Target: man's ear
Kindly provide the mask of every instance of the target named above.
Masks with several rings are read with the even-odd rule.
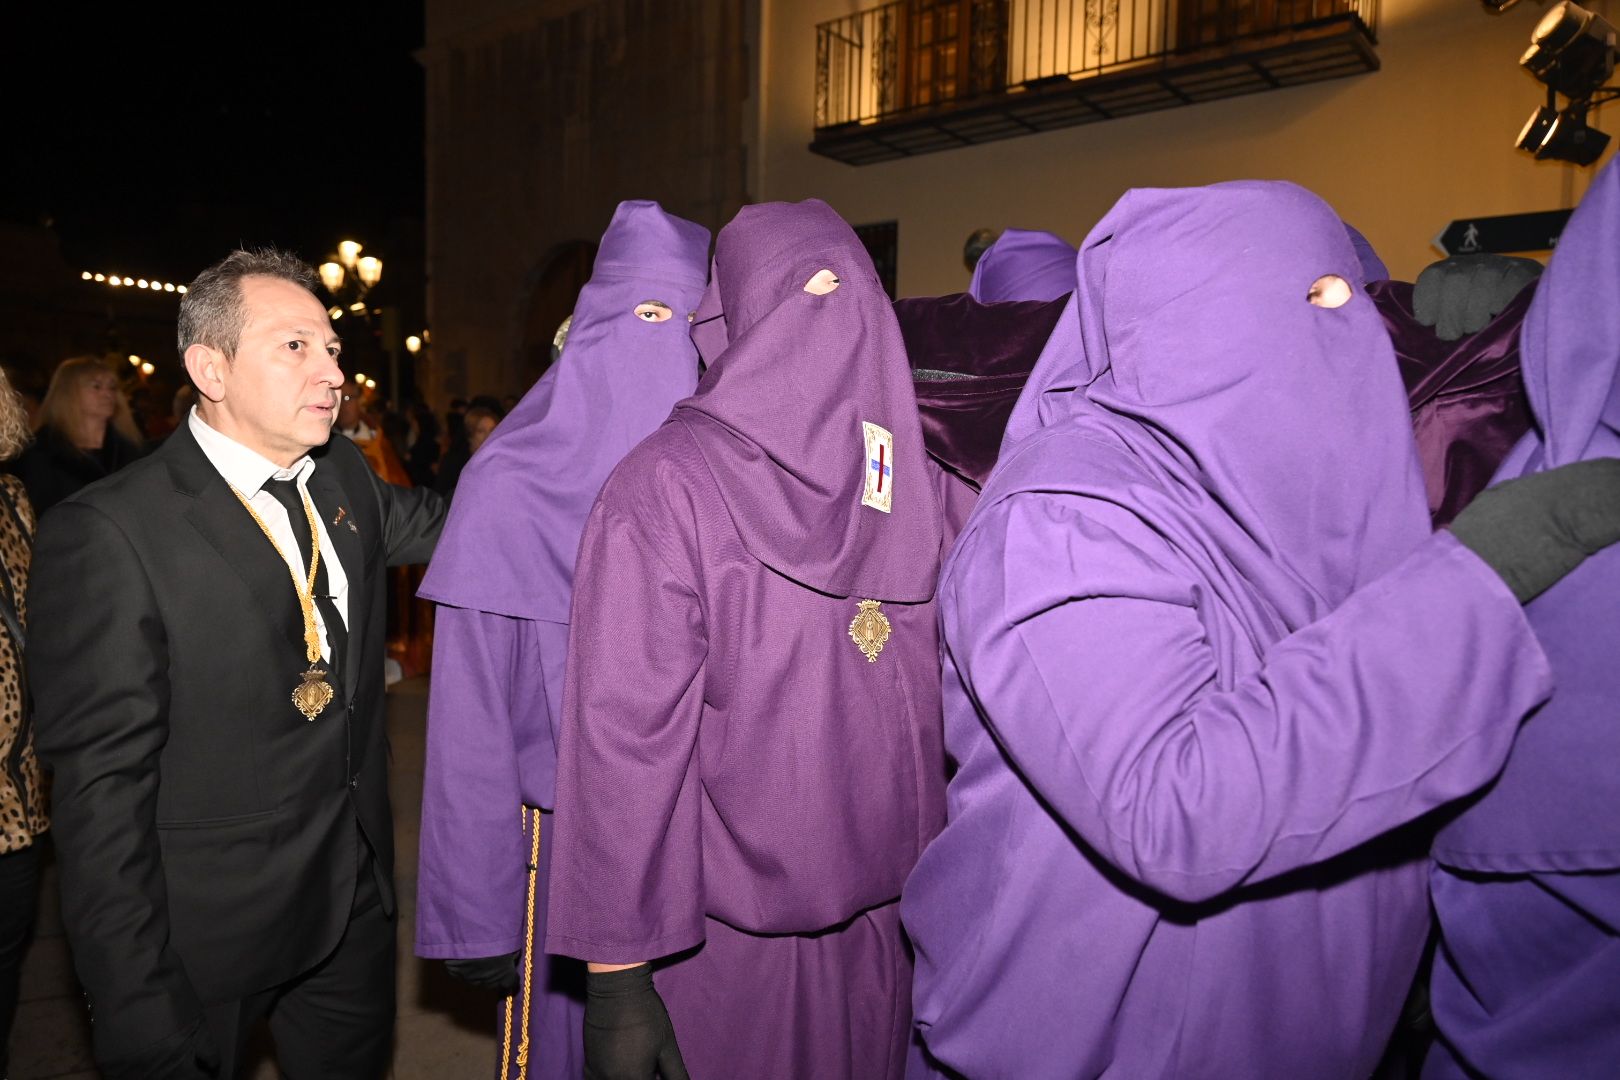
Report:
[[[225,393],[224,374],[229,362],[222,352],[212,347],[194,342],[186,348],[183,359],[188,374],[194,386],[206,400],[216,403],[224,399]]]

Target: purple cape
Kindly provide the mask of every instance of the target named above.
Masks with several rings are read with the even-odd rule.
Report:
[[[701,421],[690,425],[752,555],[784,576],[829,594],[918,603],[933,596],[941,529],[935,494],[925,479],[923,442],[903,344],[889,301],[852,231],[825,203],[809,199],[789,212],[746,206],[721,234],[730,241],[716,248],[714,287],[702,310],[704,327],[713,325],[712,302],[717,299],[724,316],[724,350],[714,357],[696,393],[676,409]],[[892,434],[894,460],[881,463],[893,498],[890,510],[874,514],[861,498],[872,464],[862,452],[863,423],[875,424]],[[821,269],[834,269],[843,284],[823,297],[802,288]],[[871,358],[853,373],[841,358],[852,353]]]
[[[910,964],[898,926],[898,893],[915,859],[943,821],[944,762],[939,727],[937,614],[931,601],[941,533],[896,318],[854,233],[821,202],[748,207],[718,236],[714,289],[703,305],[707,369],[697,393],[621,462],[594,505],[580,548],[569,637],[547,950],[609,964],[663,958],[654,975],[693,1076],[892,1080],[901,1074],[910,1030]],[[808,294],[803,285],[825,268],[842,282],[827,295]],[[878,457],[861,422],[888,430]],[[888,635],[852,633],[881,615]]]
[[[1433,897],[1442,935],[1432,985],[1434,1014],[1441,1038],[1425,1067],[1425,1077],[1462,1077],[1465,1063],[1490,1075],[1542,1078],[1611,1075],[1620,1059],[1620,730],[1615,714],[1620,692],[1620,549],[1602,551],[1525,608],[1529,620],[1550,659],[1557,688],[1552,700],[1525,723],[1498,782],[1437,835]],[[1524,318],[1521,365],[1535,426],[1503,463],[1498,479],[1509,479],[1581,460],[1620,454],[1620,171],[1612,160],[1595,179],[1561,238]]]
[[[1012,301],[1047,301],[1059,299],[1074,290],[1076,249],[1065,240],[1049,232],[1008,228],[982,255],[974,269],[968,292],[981,303]]]
[[[429,706],[415,949],[423,957],[458,958],[500,955],[523,948],[531,842],[519,825],[519,806],[553,806],[570,595],[578,540],[598,488],[622,456],[666,418],[673,404],[695,386],[697,361],[685,320],[702,291],[708,233],[649,202],[622,203],[601,242],[593,276],[576,301],[571,334],[561,357],[490,437],[463,472],[445,530],[420,592],[439,603]],[[533,1044],[527,1075],[555,1080],[578,1076],[582,1065],[580,967],[571,961],[538,956],[528,1006]],[[543,834],[535,887],[535,944],[544,939],[552,837]],[[651,299],[669,306],[673,316],[663,323],[645,323],[634,310]]]
[[[1390,334],[1407,391],[1431,517],[1436,527],[1447,525],[1487,485],[1506,454],[1529,428],[1530,417],[1519,367],[1519,330],[1535,289],[1527,288],[1484,328],[1457,341],[1446,342],[1417,320],[1412,307],[1412,284],[1381,279],[1367,288]]]
[[[1418,962],[1428,923],[1421,842],[1391,830],[1482,785],[1502,764],[1517,721],[1547,694],[1547,670],[1516,602],[1495,575],[1449,535],[1431,536],[1402,387],[1380,319],[1362,291],[1331,311],[1307,303],[1310,284],[1324,274],[1361,279],[1348,234],[1323,202],[1292,184],[1240,183],[1183,191],[1131,191],[1082,246],[1079,287],[1009,423],[1008,444],[940,578],[947,748],[958,769],[948,788],[949,821],[908,880],[901,912],[918,954],[914,1006],[929,1051],[968,1077],[1366,1077],[1377,1062]]]
[[[984,304],[966,293],[946,296],[897,300],[894,307],[912,369],[926,450],[931,457],[976,490],[981,488],[995,462],[1008,415],[1065,306],[1061,300]]]

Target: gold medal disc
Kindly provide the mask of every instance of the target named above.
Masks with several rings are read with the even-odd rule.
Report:
[[[324,680],[327,672],[313,664],[302,676],[303,681],[292,693],[291,698],[294,705],[309,721],[313,721],[335,697],[333,686]]]

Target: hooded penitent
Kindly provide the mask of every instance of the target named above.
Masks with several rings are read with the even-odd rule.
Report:
[[[942,821],[944,764],[939,731],[935,589],[941,524],[925,460],[909,371],[892,309],[856,236],[824,203],[747,207],[720,234],[701,326],[725,330],[699,342],[709,366],[696,393],[626,459],[604,487],[583,536],[574,593],[560,757],[548,950],[594,962],[628,963],[680,954],[654,975],[693,1076],[892,1078],[902,1069],[909,1019],[909,964],[898,927],[897,897],[905,876]]]
[[[981,303],[1016,301],[1048,301],[1058,299],[1074,291],[1076,249],[1071,244],[1050,232],[1009,228],[983,254],[974,268],[968,292]]]
[[[1079,287],[1013,415],[1001,458],[941,576],[947,745],[957,769],[949,787],[949,822],[909,879],[902,911],[918,955],[914,1007],[930,1052],[963,1075],[1029,1077],[1364,1077],[1373,1070],[1416,967],[1429,922],[1420,843],[1388,831],[1482,784],[1501,764],[1517,721],[1547,693],[1546,669],[1514,598],[1488,568],[1448,535],[1431,537],[1401,384],[1380,318],[1358,287],[1362,272],[1343,226],[1323,202],[1291,184],[1235,183],[1200,189],[1129,192],[1082,246]],[[1335,308],[1308,301],[1323,286],[1348,298]]]
[[[1551,663],[1557,689],[1551,701],[1524,724],[1500,780],[1437,836],[1432,894],[1443,934],[1432,985],[1434,1012],[1441,1037],[1425,1069],[1425,1076],[1495,1075],[1542,1078],[1608,1075],[1620,1059],[1620,726],[1620,550],[1600,552],[1525,609]],[[1584,460],[1620,456],[1620,173],[1611,160],[1595,180],[1562,235],[1522,324],[1522,368],[1535,426],[1501,465],[1499,481]]]
[[[688,317],[704,289],[708,230],[663,211],[655,202],[622,202],[601,241],[591,279],[580,292],[562,356],[501,423],[464,470],[445,529],[420,593],[438,604],[424,787],[416,949],[423,957],[486,957],[517,951],[523,944],[532,836],[519,827],[521,806],[552,809],[574,559],[586,518],[603,482],[625,453],[659,426],[697,383],[697,355],[688,336]],[[533,972],[528,1076],[577,1077],[582,1069],[579,965],[539,956]],[[545,835],[538,866],[534,937],[543,938],[550,839]]]

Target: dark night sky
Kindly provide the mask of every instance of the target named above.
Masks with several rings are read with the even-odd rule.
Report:
[[[26,222],[52,221],[70,266],[185,280],[238,244],[279,243],[317,261],[342,237],[380,238],[395,218],[421,218],[423,202],[423,73],[411,53],[422,44],[422,0],[355,2],[86,4],[59,1],[9,4],[0,19],[0,216]]]

